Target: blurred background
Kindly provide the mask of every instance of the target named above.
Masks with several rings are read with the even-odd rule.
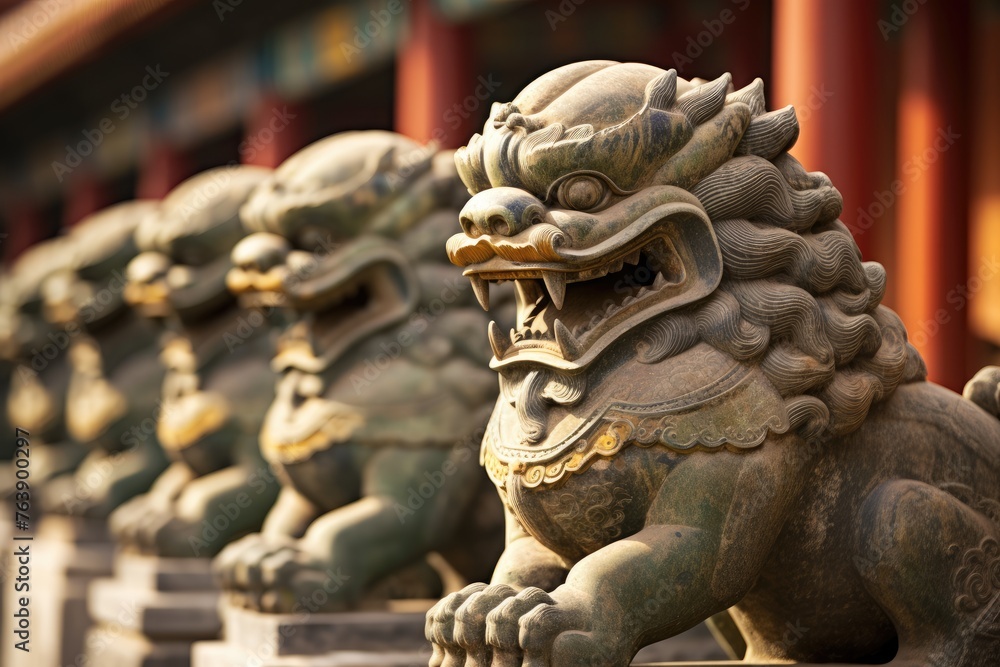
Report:
[[[389,129],[456,148],[483,124],[493,101],[508,102],[527,82],[555,67],[581,59],[635,60],[677,69],[684,78],[732,73],[737,88],[762,76],[771,108],[794,104],[803,130],[793,153],[808,169],[825,171],[844,195],[843,220],[854,232],[865,258],[883,262],[890,275],[887,303],[901,314],[934,379],[956,390],[981,366],[1000,356],[1000,0],[464,0],[0,0],[0,255],[7,264],[32,243],[57,234],[107,204],[136,197],[162,198],[179,181],[205,168],[235,162],[275,166],[294,151],[327,134],[352,129]]]

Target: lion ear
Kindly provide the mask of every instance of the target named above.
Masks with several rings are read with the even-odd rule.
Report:
[[[674,110],[683,113],[693,125],[700,125],[719,112],[725,103],[727,94],[731,85],[731,77],[730,73],[725,73],[716,80],[697,86],[678,98]]]

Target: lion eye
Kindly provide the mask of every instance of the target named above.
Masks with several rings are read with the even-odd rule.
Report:
[[[582,211],[590,211],[603,205],[609,198],[611,191],[607,183],[593,175],[580,175],[568,179],[560,184],[557,195],[559,204],[565,208]]]

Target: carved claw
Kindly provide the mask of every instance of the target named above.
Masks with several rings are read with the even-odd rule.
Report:
[[[486,640],[493,647],[492,666],[543,667],[555,667],[563,665],[600,665],[604,667],[628,665],[632,657],[626,634],[609,618],[595,624],[594,617],[597,602],[573,589],[563,586],[549,594],[537,588],[527,588],[515,596],[506,598],[486,617]]]
[[[466,652],[457,642],[454,637],[455,621],[455,615],[458,609],[472,596],[485,589],[487,585],[480,583],[474,583],[457,592],[446,597],[434,605],[427,613],[425,624],[425,636],[432,644],[434,652],[429,664],[433,667],[460,667],[466,663]]]
[[[504,584],[483,587],[481,591],[471,594],[455,613],[454,634],[455,641],[466,653],[465,667],[492,667],[492,647],[486,643],[486,622],[488,614],[504,600],[515,596],[516,592],[512,587]]]
[[[520,627],[519,619],[533,608],[541,604],[555,604],[551,596],[540,588],[528,587],[516,595],[505,599],[495,608],[487,614],[485,635],[486,641],[492,648],[494,667],[520,666],[523,655],[519,642]]]

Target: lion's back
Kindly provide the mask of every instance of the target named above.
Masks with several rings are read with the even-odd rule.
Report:
[[[995,499],[1000,495],[1000,420],[969,400],[941,386],[928,382],[914,382],[901,385],[890,397],[873,407],[862,427],[847,438],[850,452],[875,467],[876,477],[914,479],[939,486],[944,483],[958,483],[970,486],[985,497]]]

